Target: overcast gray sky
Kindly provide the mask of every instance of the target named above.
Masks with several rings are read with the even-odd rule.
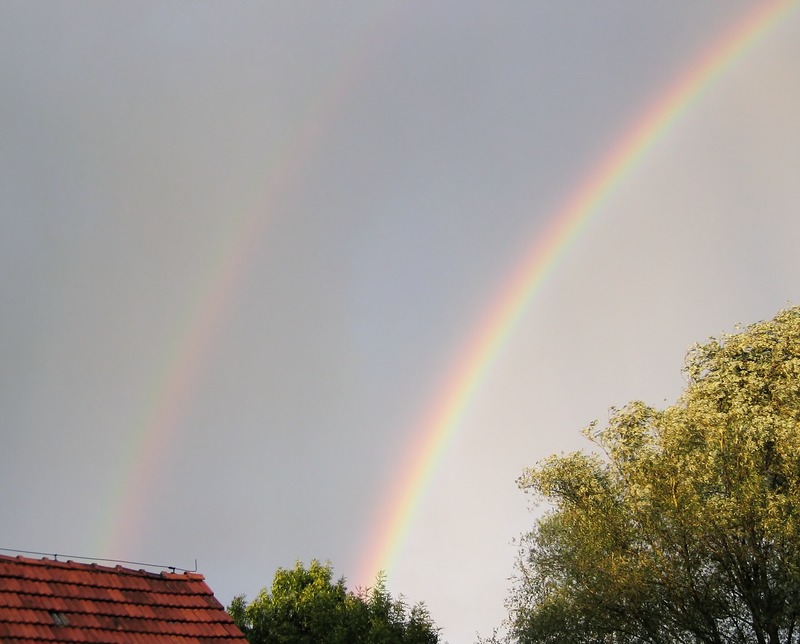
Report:
[[[221,601],[268,586],[276,567],[328,558],[352,586],[371,582],[359,578],[396,478],[424,415],[441,395],[476,326],[565,198],[658,96],[755,3],[738,1],[391,2],[37,2],[1,0],[0,31],[0,547],[193,566],[194,559]],[[435,470],[388,576],[391,591],[426,603],[451,644],[469,642],[500,624],[516,549],[511,541],[533,523],[527,500],[514,484],[522,469],[553,452],[585,447],[578,430],[633,398],[664,406],[680,393],[683,356],[692,343],[763,318],[798,300],[800,217],[800,12],[794,10],[712,85],[641,161],[568,249],[532,302],[476,394]]]

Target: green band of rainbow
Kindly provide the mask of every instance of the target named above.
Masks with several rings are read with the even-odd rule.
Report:
[[[374,533],[368,536],[366,554],[357,575],[359,582],[369,581],[380,570],[391,573],[403,546],[417,509],[444,451],[462,420],[472,399],[547,277],[572,243],[607,200],[680,117],[737,61],[798,6],[797,0],[782,0],[758,4],[720,38],[670,85],[568,197],[563,205],[550,219],[550,224],[503,286],[501,294],[488,309],[489,313],[478,327],[457,365],[445,381],[445,385],[416,433],[417,441],[410,451],[410,457],[399,469],[400,475]]]

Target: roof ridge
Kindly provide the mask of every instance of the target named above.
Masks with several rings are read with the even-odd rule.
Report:
[[[129,568],[118,564],[112,567],[99,564],[95,562],[89,563],[80,562],[69,559],[62,561],[54,558],[44,557],[39,559],[27,557],[20,555],[13,556],[0,554],[0,562],[32,564],[46,567],[75,569],[116,574],[124,574],[138,576],[162,577],[166,579],[183,580],[187,579],[204,580],[205,578],[201,573],[189,571],[179,573],[166,570],[157,571],[149,571],[143,568],[137,569]],[[168,566],[153,565],[153,567],[173,568]]]
[[[164,642],[198,642],[224,641],[247,642],[233,620],[199,573],[154,572],[129,569],[121,565],[113,567],[67,560],[0,555],[0,638],[4,641],[53,641],[125,643],[135,641],[141,644],[160,644]]]

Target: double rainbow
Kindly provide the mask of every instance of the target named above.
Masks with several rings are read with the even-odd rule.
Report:
[[[757,5],[686,70],[635,123],[550,218],[550,223],[508,278],[445,383],[415,435],[419,438],[402,468],[393,492],[382,506],[388,509],[369,534],[358,580],[370,580],[378,570],[392,571],[420,502],[444,450],[463,419],[469,403],[546,278],[572,242],[610,196],[679,118],[738,60],[797,7],[800,0],[781,0]],[[93,551],[101,557],[133,552],[147,506],[196,388],[219,330],[270,223],[270,211],[293,191],[349,87],[354,83],[368,51],[391,24],[393,16],[384,2],[377,8],[365,36],[348,51],[328,83],[308,103],[307,113],[300,115],[273,157],[274,166],[264,173],[270,177],[249,200],[245,213],[232,220],[219,245],[220,251],[205,275],[201,276],[150,389],[144,411],[132,429],[116,479],[108,489],[106,506]]]

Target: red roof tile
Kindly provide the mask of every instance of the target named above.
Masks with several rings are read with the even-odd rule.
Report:
[[[245,643],[245,639],[206,584],[202,575],[194,573],[155,573],[118,567],[111,568],[90,564],[0,555],[0,641],[18,644],[40,644],[44,642],[72,642],[86,644],[153,644],[157,642],[180,644]]]

